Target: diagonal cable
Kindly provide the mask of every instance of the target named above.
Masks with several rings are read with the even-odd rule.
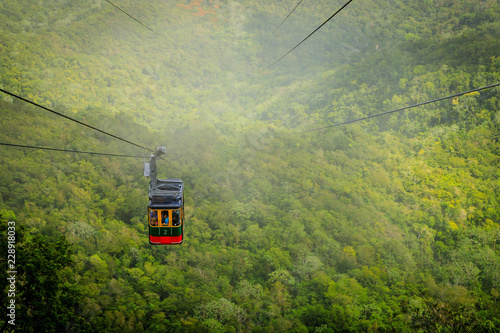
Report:
[[[351,120],[322,127],[303,131],[298,133],[303,133],[325,129],[333,127],[352,123],[372,118],[384,115],[402,111],[408,109],[436,102],[455,97],[464,95],[470,93],[495,87],[500,86],[500,82],[494,84],[486,86],[455,94],[420,103],[388,111],[372,115]]]
[[[154,30],[131,15],[116,5],[110,1],[108,0],[104,0],[107,2],[118,10],[125,14],[126,15],[130,18],[138,23],[142,26],[150,31],[156,35],[160,37],[166,41],[169,42],[169,40],[165,37]]]
[[[292,10],[285,18],[275,29],[266,39],[262,44],[265,44],[273,35],[281,26],[295,10],[300,4],[303,0],[300,0],[297,4]]]
[[[144,156],[136,155],[129,155],[115,154],[105,153],[93,152],[74,150],[60,149],[56,148],[42,147],[36,146],[22,145],[16,144],[2,143],[0,142],[1,147],[2,146],[6,146],[20,148],[26,148],[33,149],[46,150],[62,152],[77,153],[84,154],[99,155],[103,156],[122,157],[141,158]]]
[[[277,60],[265,68],[259,71],[260,72],[261,72],[271,67],[277,63],[293,51],[322,27],[335,16],[342,10],[350,3],[353,1],[351,0],[350,0],[345,4],[332,15],[324,22],[299,43],[289,51]]]
[[[60,116],[67,119],[94,130],[122,141],[148,151],[155,151],[145,147],[115,135],[105,131],[99,129],[93,126],[89,125],[70,117],[63,114],[55,111],[39,104],[21,97],[17,95],[0,88],[0,91],[11,96],[33,105]]]

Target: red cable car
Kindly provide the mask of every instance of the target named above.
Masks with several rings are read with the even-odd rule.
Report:
[[[151,245],[169,245],[182,244],[184,233],[184,207],[183,182],[178,179],[157,179],[156,158],[165,153],[166,151],[165,147],[157,147],[154,154],[151,155],[150,162],[145,164],[145,176],[150,176],[149,194],[148,217],[149,240]]]

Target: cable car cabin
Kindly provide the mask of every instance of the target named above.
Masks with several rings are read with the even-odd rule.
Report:
[[[184,233],[184,197],[183,192],[184,186],[182,181],[178,179],[157,179],[156,159],[167,151],[164,147],[157,147],[154,154],[151,155],[150,162],[145,164],[145,176],[150,177],[149,191],[148,220],[149,238],[150,244],[157,245],[167,245],[182,244]]]
[[[162,180],[158,179],[158,192],[164,193],[153,195],[150,199],[148,208],[149,224],[149,234],[150,244],[158,245],[165,244],[181,244],[183,241],[184,230],[183,187],[183,182],[180,180]]]

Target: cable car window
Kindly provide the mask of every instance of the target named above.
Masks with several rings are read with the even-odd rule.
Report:
[[[169,211],[167,210],[163,211],[162,210],[161,225],[161,226],[166,227],[164,226],[169,226],[169,222],[170,220],[169,215]]]
[[[151,227],[152,226],[158,226],[158,212],[155,210],[150,210],[149,218]]]
[[[180,210],[173,210],[172,213],[172,225],[175,226],[180,226],[181,222],[181,217],[180,219],[181,213],[180,215]]]

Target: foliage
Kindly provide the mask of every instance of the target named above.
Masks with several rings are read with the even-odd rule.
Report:
[[[256,0],[241,2],[223,0],[163,2],[123,0],[116,4],[164,36],[159,38],[103,1],[3,1],[0,7],[0,87],[107,131],[148,146],[167,145],[167,162],[159,165],[160,177],[183,178],[186,190],[186,242],[180,247],[153,247],[148,244],[146,223],[147,185],[140,160],[0,147],[0,197],[2,249],[6,247],[6,222],[15,219],[17,226],[19,323],[24,331],[167,332],[405,332],[446,332],[499,330],[500,239],[500,102],[498,87],[351,125],[300,134],[296,133],[413,104],[497,82],[500,77],[500,7],[496,0],[382,1],[354,1],[337,17],[274,67],[255,75],[318,26],[340,2],[319,1],[300,7],[266,44],[261,43],[296,3]],[[97,152],[140,154],[136,149],[5,95],[0,100],[0,142]]]
[[[32,237],[26,237],[23,227],[15,232],[15,244],[17,256],[15,262],[15,273],[10,273],[13,269],[8,269],[7,260],[1,260],[3,281],[14,276],[15,282],[15,291],[11,292],[16,296],[7,298],[7,287],[2,294],[2,302],[7,308],[7,303],[14,298],[16,306],[15,327],[6,322],[3,323],[2,331],[14,331],[13,329],[25,332],[45,332],[70,330],[75,331],[90,331],[90,327],[80,315],[80,305],[82,301],[82,296],[80,291],[75,285],[68,268],[73,262],[71,258],[71,251],[68,243],[62,236],[54,243],[40,235],[36,235]],[[2,234],[0,247],[7,253],[8,244],[7,237],[7,222],[12,220],[7,218],[8,214],[2,214],[2,221],[1,228]]]

